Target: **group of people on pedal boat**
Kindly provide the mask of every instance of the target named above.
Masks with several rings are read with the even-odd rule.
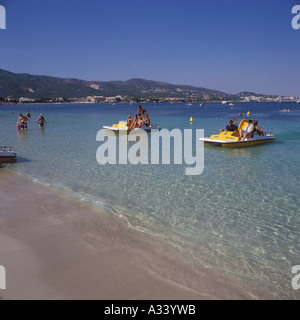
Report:
[[[225,130],[224,129],[220,129],[220,133],[224,131],[232,131],[238,132],[240,141],[244,141],[246,139],[253,137],[255,131],[260,136],[264,136],[263,128],[260,126],[258,126],[258,122],[257,120],[253,120],[251,119],[246,121],[248,122],[244,129],[240,129],[239,131],[237,124],[237,120],[235,119],[231,120],[229,120],[228,125],[227,125]]]
[[[132,129],[144,127],[144,126],[149,127],[150,125],[150,120],[149,118],[146,110],[140,106],[138,106],[138,109],[134,119],[132,119],[131,115],[128,115],[127,124],[128,129]]]

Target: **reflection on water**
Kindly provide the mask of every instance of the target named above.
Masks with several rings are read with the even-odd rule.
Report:
[[[205,145],[206,150],[204,150],[208,153],[211,152],[215,152],[215,154],[225,154],[232,158],[240,157],[253,158],[254,158],[260,155],[266,145],[256,145],[249,147],[228,148],[225,148],[221,146]]]
[[[44,136],[45,132],[45,126],[40,126],[39,129],[39,134],[42,136]]]
[[[19,141],[23,141],[27,139],[28,135],[28,130],[17,130],[17,134]]]

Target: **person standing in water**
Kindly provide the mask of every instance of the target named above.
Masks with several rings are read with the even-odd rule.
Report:
[[[37,122],[41,128],[42,127],[43,127],[45,123],[47,123],[45,119],[42,114],[40,114],[38,120],[37,118]]]
[[[28,118],[20,113],[19,115],[18,122],[19,123],[21,128],[25,130],[27,130],[27,122]]]

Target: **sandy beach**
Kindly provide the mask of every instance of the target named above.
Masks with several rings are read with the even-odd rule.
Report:
[[[0,216],[0,264],[6,268],[6,290],[0,290],[0,299],[118,299],[247,299],[251,297],[223,279],[215,278],[206,272],[195,270],[166,246],[155,242],[155,239],[143,240],[139,234],[128,229],[114,217],[85,203],[65,197],[52,189],[33,182],[29,179],[6,168],[0,168],[0,199],[1,203]]]

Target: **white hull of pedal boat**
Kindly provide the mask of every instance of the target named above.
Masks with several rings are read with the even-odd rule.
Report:
[[[218,146],[229,147],[244,147],[256,145],[265,143],[273,141],[275,138],[273,135],[269,134],[270,135],[263,136],[259,136],[251,138],[246,139],[243,141],[233,141],[216,139],[206,138],[200,138],[199,140],[207,144],[218,145]]]
[[[6,159],[15,159],[17,156],[17,154],[10,150],[2,149],[0,149],[0,158],[1,160]]]
[[[116,127],[118,126],[103,126],[103,129],[109,130],[113,131],[117,133],[122,132],[126,132],[128,133],[132,131],[135,132],[143,131],[150,132],[154,130],[160,130],[160,127],[158,126],[150,125],[149,127],[145,126],[139,128],[131,129],[130,129],[126,126]]]

